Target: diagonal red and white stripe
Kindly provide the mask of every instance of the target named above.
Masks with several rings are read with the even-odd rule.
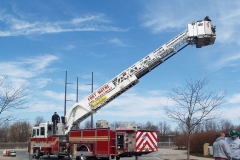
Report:
[[[143,152],[156,151],[158,150],[157,143],[157,133],[155,132],[147,132],[139,131],[137,132],[136,141],[136,151],[139,152]]]

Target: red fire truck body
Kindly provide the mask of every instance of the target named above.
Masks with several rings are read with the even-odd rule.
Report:
[[[33,131],[30,139],[29,152],[34,153],[34,157],[37,159],[44,155],[56,155],[60,158],[67,156],[71,159],[73,158],[80,159],[80,157],[85,157],[90,160],[90,158],[107,159],[119,159],[122,157],[139,156],[143,154],[147,154],[158,150],[157,143],[157,131],[140,129],[136,126],[132,126],[131,124],[126,122],[121,124],[118,128],[112,129],[108,126],[108,122],[104,120],[99,120],[95,125],[99,128],[83,129],[73,129],[69,131],[68,135],[64,135],[61,127],[63,123],[58,123],[58,130],[56,130],[56,134],[52,134],[52,124],[44,123],[40,123],[40,125],[33,127]]]
[[[52,129],[52,124],[46,123],[40,123],[39,125],[35,125],[32,130],[32,133],[30,139],[28,150],[29,153],[34,153],[34,157],[38,159],[41,155],[56,155],[60,158],[62,158],[66,156],[67,154],[66,146],[67,142],[67,136],[59,131],[57,131],[57,134],[53,134]],[[61,126],[60,123],[59,126]]]
[[[66,155],[65,148],[66,147],[65,145],[61,147],[60,143],[61,139],[65,139],[66,141],[66,137],[65,135],[61,136],[57,135],[55,136],[51,136],[44,138],[31,138],[31,144],[34,146],[38,146],[38,148],[35,148],[36,155],[38,155],[38,152],[42,152],[42,154],[51,155],[58,155],[59,158],[64,157]]]
[[[69,145],[73,147],[70,150],[72,156],[74,156],[74,152],[76,152],[75,155],[76,156],[93,157],[115,159],[113,158],[119,159],[122,157],[139,156],[143,154],[147,154],[158,150],[157,141],[157,132],[153,131],[146,130],[126,129],[120,129],[100,128],[95,129],[89,129],[71,130],[69,133]]]
[[[58,123],[55,128],[52,123],[42,123],[34,127],[30,138],[29,153],[38,158],[42,155],[58,155],[59,158],[63,158],[66,154],[70,159],[84,157],[88,159],[101,158],[113,158],[120,159],[120,157],[133,156],[138,156],[143,154],[147,154],[151,152],[157,151],[157,133],[154,131],[141,130],[138,128],[128,125],[124,127],[110,129],[108,125],[105,121],[99,121],[97,128],[91,129],[75,129],[79,127],[79,123],[100,109],[123,93],[138,83],[139,79],[177,53],[188,45],[196,45],[197,48],[214,44],[216,37],[215,30],[215,26],[212,26],[210,18],[206,18],[202,20],[188,24],[187,29],[143,58],[102,86],[97,90],[79,102],[74,104],[62,118],[62,123]],[[58,130],[53,131],[54,128]]]

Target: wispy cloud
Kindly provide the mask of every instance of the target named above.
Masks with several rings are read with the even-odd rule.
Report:
[[[54,55],[53,55],[45,54],[47,55],[35,56],[28,58],[24,58],[14,61],[4,62],[0,62],[0,71],[2,75],[13,77],[24,78],[32,78],[46,71],[46,68],[53,62],[59,59],[60,58]]]
[[[121,47],[126,46],[128,46],[126,44],[119,39],[117,38],[113,38],[109,40],[109,43],[114,44],[118,46],[123,46]]]
[[[234,1],[230,3],[227,3],[223,1],[220,1],[217,3],[208,0],[203,2],[191,2],[191,7],[185,7],[186,3],[181,1],[176,2],[169,0],[172,2],[166,1],[159,1],[152,3],[147,3],[149,2],[144,3],[145,9],[141,17],[142,25],[145,27],[150,29],[153,33],[157,33],[165,31],[171,32],[171,30],[175,30],[187,26],[188,23],[202,19],[207,15],[211,18],[213,23],[217,28],[217,42],[224,43],[238,43],[240,46],[240,42],[239,38],[240,34],[239,30],[240,26],[240,14],[239,10],[240,6],[240,1]],[[202,10],[203,5],[205,9]],[[208,11],[206,14],[204,10]]]
[[[59,93],[47,90],[46,92],[45,90],[43,94],[47,97],[53,100],[55,100],[62,101],[64,98],[64,93]]]
[[[74,18],[75,19],[71,20],[72,24],[79,25],[80,25],[85,22],[90,22],[88,21],[103,23],[109,23],[111,22],[107,19],[106,19],[104,14],[100,14],[96,15],[89,15],[84,17]]]
[[[167,31],[171,32],[172,29],[181,28],[186,25],[189,21],[190,17],[185,15],[184,14],[183,12],[179,13],[178,12],[174,10],[174,5],[173,7],[172,3],[162,1],[158,1],[156,5],[156,3],[146,3],[144,4],[145,8],[145,12],[144,13],[141,17],[142,21],[143,21],[142,26],[148,28],[150,28],[153,33],[158,33],[163,31]],[[176,3],[179,7],[180,8],[184,6],[181,6],[181,2],[180,1]]]
[[[240,53],[231,54],[231,56],[228,52],[228,56],[224,56],[215,61],[215,63],[211,63],[210,65],[210,69],[215,70],[216,70],[226,67],[235,67],[240,65],[239,63],[240,59]]]
[[[92,15],[88,15],[76,18],[71,19],[68,21],[56,21],[58,22],[46,21],[36,20],[32,21],[25,18],[18,19],[12,15],[1,13],[1,17],[0,19],[1,23],[3,23],[5,27],[0,30],[0,36],[15,36],[24,35],[26,36],[31,35],[48,34],[53,33],[70,32],[91,31],[102,31],[106,32],[108,31],[121,32],[126,31],[126,30],[116,27],[109,25],[110,21],[106,18],[104,14]]]
[[[36,81],[36,84],[34,84],[38,86],[38,88],[42,88],[46,86],[48,84],[52,82],[52,79],[48,78],[38,78],[34,81]]]
[[[71,50],[77,48],[73,45],[69,45],[64,48],[62,49],[67,50]]]
[[[124,117],[149,117],[149,115],[150,115],[156,118],[160,115],[160,113],[164,112],[163,107],[165,105],[171,106],[174,104],[165,96],[160,94],[156,94],[156,92],[149,92],[146,97],[142,95],[133,90],[129,93],[126,93],[116,99],[106,106],[105,107],[107,110],[100,113],[108,117],[112,115],[117,116],[115,115],[120,115]]]
[[[218,35],[217,41],[223,43],[236,43],[240,44],[239,36],[240,36],[239,30],[240,24],[239,20],[240,18],[239,7],[240,9],[240,1],[233,1],[232,3],[228,3],[224,2],[216,3],[216,13],[218,13],[218,15],[214,21],[216,23],[217,27],[217,37]]]

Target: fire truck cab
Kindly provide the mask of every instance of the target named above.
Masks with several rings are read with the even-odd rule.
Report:
[[[56,132],[57,133],[53,134],[53,124],[51,123],[41,123],[39,124],[34,126],[30,135],[30,141],[28,149],[29,153],[33,153],[33,156],[37,159],[39,159],[41,156],[46,155],[50,156],[51,155],[56,155],[60,158],[65,158],[63,157],[67,155],[66,145],[67,141],[67,137],[64,133],[63,135],[63,125],[62,123],[58,123],[56,128]]]

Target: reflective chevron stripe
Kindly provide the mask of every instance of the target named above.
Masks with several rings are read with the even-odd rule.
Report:
[[[139,131],[137,132],[136,141],[136,151],[139,152],[143,152],[156,151],[158,150],[157,143],[157,133],[155,132],[147,132]]]

